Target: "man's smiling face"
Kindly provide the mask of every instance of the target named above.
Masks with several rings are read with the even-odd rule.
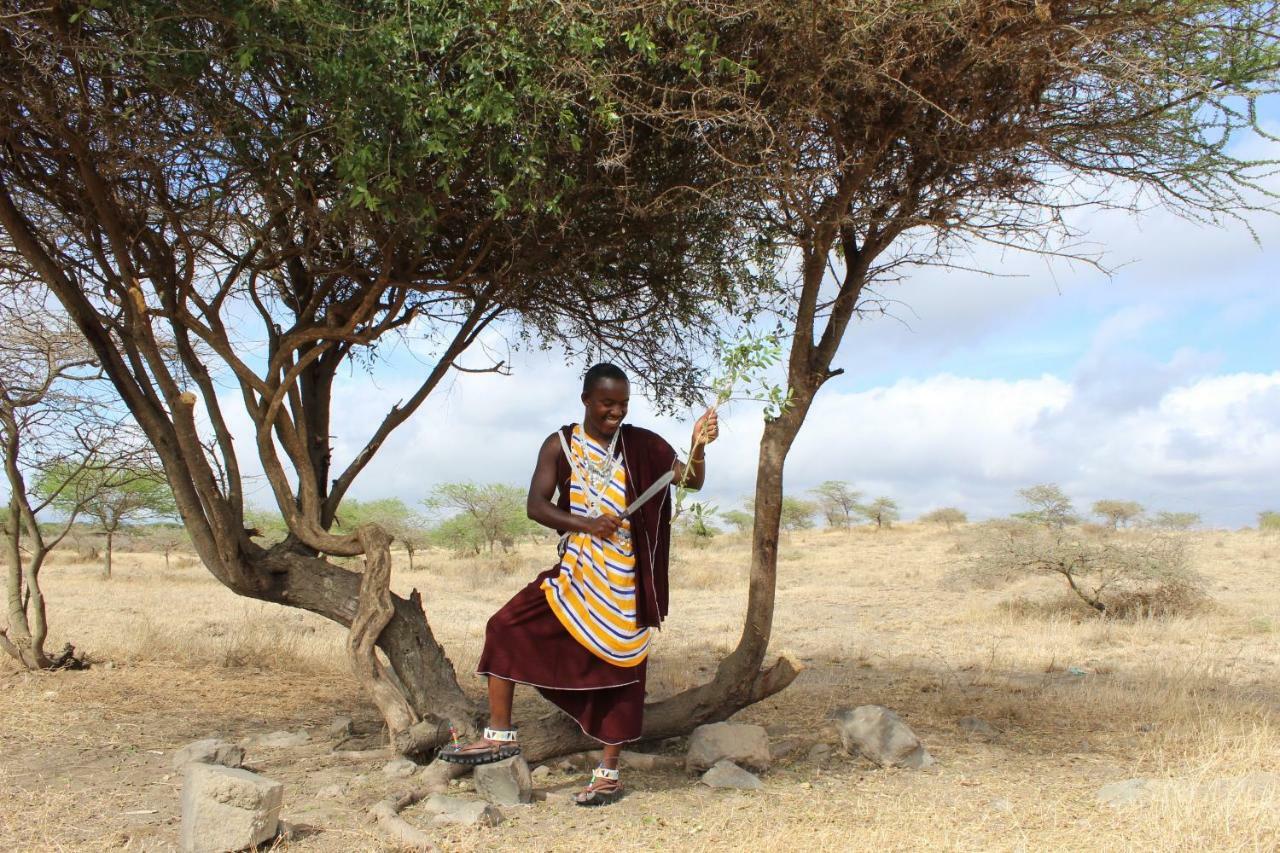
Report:
[[[595,382],[590,391],[581,396],[585,407],[584,426],[589,434],[597,438],[610,439],[616,431],[628,412],[629,398],[629,383],[624,380],[604,378]]]

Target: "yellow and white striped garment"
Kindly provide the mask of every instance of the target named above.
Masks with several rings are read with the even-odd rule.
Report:
[[[630,520],[624,519],[620,530],[608,541],[584,533],[570,533],[558,574],[544,581],[542,586],[552,610],[566,630],[591,653],[611,664],[622,667],[637,666],[646,659],[652,629],[637,625],[635,559],[630,532]],[[571,465],[570,510],[574,515],[587,516],[594,502],[598,507],[597,515],[608,513],[620,516],[626,505],[626,477],[624,467],[619,463],[602,494],[597,494],[583,475],[588,460],[598,468],[607,464],[607,450],[584,433],[581,425],[574,425],[569,446],[575,459]]]

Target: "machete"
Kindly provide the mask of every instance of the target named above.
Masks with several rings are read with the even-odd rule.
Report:
[[[647,489],[634,500],[621,514],[622,519],[628,517],[670,484],[674,478],[674,471],[668,471],[661,476]]]

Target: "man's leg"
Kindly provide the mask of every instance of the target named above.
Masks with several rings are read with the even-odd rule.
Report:
[[[622,744],[604,744],[603,749],[602,766],[611,770],[617,770],[619,766],[619,759],[622,748]]]
[[[515,682],[491,675],[488,676],[489,724],[492,729],[510,729]]]

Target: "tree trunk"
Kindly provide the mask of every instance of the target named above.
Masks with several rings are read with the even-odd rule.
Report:
[[[104,571],[103,575],[104,579],[111,579],[112,573],[113,531],[106,531],[106,544],[104,556]]]

